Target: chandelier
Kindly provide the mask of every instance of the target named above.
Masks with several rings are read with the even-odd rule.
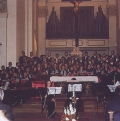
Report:
[[[80,51],[79,47],[74,47],[72,52],[71,53],[72,56],[78,55],[76,56],[82,56],[82,52]]]

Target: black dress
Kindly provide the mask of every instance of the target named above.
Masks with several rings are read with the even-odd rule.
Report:
[[[42,88],[44,89],[40,90],[42,101],[42,114],[44,112],[45,106],[47,106],[47,110],[48,112],[47,117],[49,118],[53,118],[55,115],[55,102],[51,100],[53,99],[51,98],[54,98],[54,95],[48,95],[48,89],[46,88]],[[47,97],[45,100],[45,95],[47,95]]]

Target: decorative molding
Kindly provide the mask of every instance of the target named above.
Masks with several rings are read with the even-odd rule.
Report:
[[[48,11],[48,7],[46,6],[38,6],[38,17],[46,17]]]
[[[105,46],[105,40],[88,40],[88,46]]]
[[[116,5],[108,5],[107,8],[107,12],[109,16],[116,16],[117,10],[117,9]]]
[[[50,41],[49,44],[51,46],[67,46],[67,41]]]
[[[109,39],[79,39],[79,47],[82,48],[93,48],[91,47],[96,48],[94,47],[99,48],[105,48],[110,46],[111,45],[109,41]],[[72,39],[59,39],[53,40],[55,39],[51,40],[53,39],[50,40],[46,39],[46,48],[67,48],[65,49],[70,48],[76,47],[75,46],[75,41]],[[113,47],[114,46],[116,45],[112,43]]]
[[[79,40],[78,44],[79,46],[83,46],[83,41],[81,40]],[[75,41],[73,40],[72,42],[72,46],[75,46]]]
[[[8,17],[8,13],[0,13],[0,18],[7,18]]]
[[[7,0],[0,0],[0,13],[6,13],[7,11]]]

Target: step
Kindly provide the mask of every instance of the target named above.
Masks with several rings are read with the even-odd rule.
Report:
[[[28,112],[30,113],[36,111],[34,112],[40,113],[41,111],[41,106],[42,106],[41,102],[40,97],[32,97],[31,100],[25,103],[23,103],[23,104],[13,108],[13,111],[16,112]],[[96,97],[91,94],[92,93],[88,94],[84,93],[86,94],[82,94],[81,98],[83,102],[84,112],[89,112],[94,113],[94,102],[96,99]],[[67,98],[66,95],[56,95],[55,100],[56,98],[56,111],[62,113],[63,111],[64,105]],[[102,106],[100,109],[99,107],[99,112],[104,112],[104,108]]]

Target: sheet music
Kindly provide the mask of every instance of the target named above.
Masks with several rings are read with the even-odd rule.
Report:
[[[116,86],[114,85],[107,85],[110,90],[110,92],[115,92]]]
[[[69,84],[68,87],[68,92],[71,92],[76,91],[81,92],[82,90],[82,84]]]
[[[55,95],[53,94],[61,94],[62,87],[49,87],[48,93],[49,95],[51,94]]]
[[[118,80],[115,85],[107,85],[111,92],[115,92],[116,87],[120,85],[120,82]]]

